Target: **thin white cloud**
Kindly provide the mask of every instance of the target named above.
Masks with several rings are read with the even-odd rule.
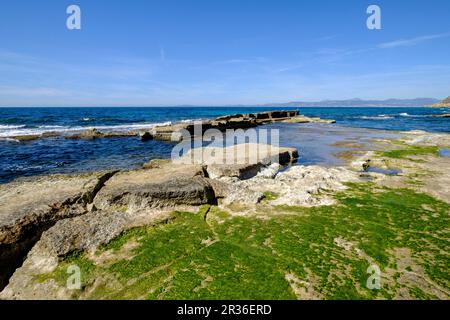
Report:
[[[37,96],[44,97],[57,97],[68,96],[70,93],[67,91],[49,87],[29,87],[7,86],[0,86],[0,96],[29,96],[33,97]]]
[[[448,33],[437,34],[431,35],[421,36],[409,39],[402,39],[389,42],[382,43],[378,45],[378,48],[382,48],[382,49],[399,47],[406,46],[413,46],[421,43],[427,41],[442,38],[448,37],[450,36],[450,32]]]

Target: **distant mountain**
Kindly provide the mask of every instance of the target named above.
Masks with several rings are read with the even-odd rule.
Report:
[[[435,103],[429,106],[432,107],[450,107],[450,96],[445,99],[437,103]]]
[[[307,102],[297,101],[284,103],[280,103],[270,104],[271,106],[286,107],[384,107],[388,106],[395,107],[421,107],[431,105],[440,101],[432,98],[400,99],[372,100],[366,100],[355,98],[356,99],[342,100],[325,100],[317,102]]]

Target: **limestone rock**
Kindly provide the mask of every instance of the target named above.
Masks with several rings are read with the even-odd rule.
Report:
[[[65,219],[57,222],[54,226],[44,233],[40,241],[51,254],[62,257],[74,251],[80,251],[84,250],[88,251],[96,248],[101,244],[105,244],[118,235],[125,229],[130,219],[127,215],[121,212],[110,213],[102,211],[97,211],[69,219]]]
[[[71,135],[66,137],[68,139],[85,139],[90,140],[103,137],[103,134],[99,131],[97,129],[93,128],[94,129],[88,129],[78,134]]]
[[[240,179],[247,179],[256,175],[264,167],[273,163],[286,164],[293,162],[298,158],[298,153],[296,148],[284,148],[263,144],[256,144],[248,143],[235,145],[226,148],[210,147],[198,148],[192,149],[184,156],[174,161],[177,163],[193,163],[205,165],[207,166],[206,170],[210,178],[214,179],[224,177],[236,177]]]
[[[139,134],[139,138],[140,136],[141,141],[146,141],[151,140],[153,139],[153,135],[150,132],[146,131],[140,131]]]
[[[434,115],[433,117],[438,118],[450,118],[450,114],[449,113],[445,113],[445,114],[438,115]]]
[[[76,139],[93,140],[99,138],[108,138],[123,137],[127,137],[136,136],[137,134],[136,132],[130,131],[105,132],[101,132],[98,130],[94,128],[90,129],[88,129],[80,133],[75,134],[67,136],[64,137],[67,139]]]
[[[97,195],[94,201],[94,205],[99,209],[107,209],[112,210],[117,209],[129,212],[137,211],[148,208],[181,205],[198,205],[212,203],[215,201],[214,193],[212,188],[204,177],[203,167],[198,165],[175,165],[168,163],[161,167],[145,170],[139,170],[120,173],[107,182]]]
[[[93,174],[66,176],[62,175],[45,176],[31,179],[28,181],[17,181],[2,185],[0,185],[0,244],[9,244],[14,243],[22,239],[33,228],[37,227],[40,223],[45,224],[55,222],[61,218],[73,216],[83,212],[84,206],[91,202],[98,191],[107,179],[108,179],[118,171]]]
[[[326,123],[330,124],[335,123],[337,122],[335,120],[331,120],[323,119],[316,117],[308,117],[301,115],[296,116],[282,121],[284,122],[295,123]]]
[[[236,180],[232,182],[227,196],[230,200],[224,201],[230,203],[241,198],[241,194],[249,191],[258,193],[271,192],[278,195],[277,199],[270,201],[271,205],[309,206],[330,205],[334,203],[334,199],[322,193],[326,191],[336,191],[346,189],[344,182],[359,181],[358,173],[344,168],[329,168],[318,166],[292,166],[285,171],[278,173],[274,179],[268,178],[262,175],[258,175],[248,180]],[[244,197],[245,201],[249,201],[248,197]]]
[[[4,286],[7,279],[21,261],[23,257],[44,231],[60,220],[84,214],[87,212],[87,206],[93,199],[106,180],[110,178],[115,172],[107,172],[88,175],[82,175],[66,176],[62,175],[46,176],[23,181],[17,181],[6,184],[0,186],[0,289]]]

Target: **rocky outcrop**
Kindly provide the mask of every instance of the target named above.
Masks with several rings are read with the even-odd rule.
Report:
[[[264,167],[274,163],[278,163],[283,165],[291,163],[298,159],[298,153],[296,148],[282,148],[270,145],[262,144],[246,143],[231,146],[226,148],[214,147],[208,147],[191,149],[186,155],[177,160],[177,162],[184,163],[194,163],[206,166],[206,170],[209,177],[213,179],[223,177],[235,177],[239,179],[247,179],[254,176]]]
[[[10,282],[1,297],[10,298],[30,298],[40,290],[49,290],[49,296],[58,297],[62,292],[46,286],[40,289],[40,284],[36,284],[33,277],[54,269],[58,263],[58,259],[74,251],[95,249],[99,245],[108,242],[123,231],[137,225],[147,223],[159,215],[154,212],[166,212],[182,208],[191,208],[206,204],[217,204],[217,198],[238,200],[236,195],[250,203],[258,203],[263,197],[262,192],[246,189],[236,192],[235,184],[212,178],[247,179],[264,172],[266,167],[275,161],[283,163],[291,162],[298,157],[296,149],[271,147],[267,145],[252,145],[260,156],[255,162],[251,162],[250,154],[245,152],[247,145],[239,145],[225,149],[224,154],[238,154],[238,164],[194,163],[183,164],[164,160],[155,160],[145,165],[144,169],[122,172],[115,171],[103,173],[67,176],[63,175],[47,176],[14,182],[0,186],[0,247],[1,289]],[[11,274],[19,267],[12,278]],[[28,256],[22,267],[23,259]]]
[[[316,117],[310,118],[312,117],[308,117],[301,115],[300,115],[284,120],[283,121],[283,122],[294,123],[324,123],[329,124],[336,123],[336,121],[335,120],[331,120],[323,119]]]
[[[208,129],[215,129],[220,131],[224,131],[228,129],[245,129],[255,127],[259,125],[280,121],[284,121],[299,115],[299,113],[296,109],[291,111],[275,111],[246,114],[238,114],[222,116],[210,121],[204,121],[192,123],[180,123],[172,125],[158,126],[147,132],[155,139],[170,141],[180,141],[184,138],[182,133],[188,133],[191,137],[195,137],[199,135],[203,135]]]
[[[446,113],[446,114],[437,115],[433,115],[434,118],[450,118],[450,113]]]
[[[74,134],[65,135],[61,132],[47,132],[42,134],[14,136],[8,138],[21,142],[32,141],[36,139],[62,136],[67,139],[73,139],[92,140],[102,138],[137,137],[144,141],[155,139],[165,141],[180,141],[187,138],[188,134],[190,138],[194,138],[204,134],[208,129],[215,129],[223,132],[229,129],[246,129],[275,122],[306,123],[334,123],[334,120],[325,120],[318,118],[311,118],[300,115],[298,110],[289,110],[285,111],[281,110],[279,111],[273,111],[257,113],[228,115],[219,117],[213,120],[199,121],[188,123],[177,123],[168,125],[158,126],[147,129],[143,129],[136,131],[100,131],[95,128],[90,128]]]
[[[450,97],[447,97],[447,98],[443,100],[440,102],[434,104],[429,107],[436,107],[440,108],[445,107],[450,107]]]
[[[42,283],[35,280],[37,276],[54,271],[58,265],[59,258],[75,251],[90,250],[108,242],[125,230],[130,223],[130,217],[122,213],[110,213],[99,211],[88,213],[85,215],[59,221],[52,227],[44,233],[39,241],[28,254],[27,258],[23,265],[17,270],[10,280],[8,286],[0,294],[0,299],[69,299],[71,294],[70,290],[63,286],[60,286],[53,281]]]
[[[114,132],[101,132],[98,130],[94,128],[90,129],[88,129],[80,133],[79,133],[72,135],[65,136],[66,139],[78,139],[93,140],[99,138],[107,138],[122,137],[126,137],[135,136],[138,134],[137,133],[133,131],[121,132],[122,131]]]
[[[0,288],[4,286],[10,274],[19,265],[29,249],[40,237],[43,232],[60,220],[84,214],[86,213],[88,204],[92,202],[96,194],[104,184],[116,172],[109,172],[90,175],[65,176],[59,175],[37,178],[27,181],[18,181],[0,186]]]
[[[99,209],[106,210],[120,210],[130,212],[134,212],[145,209],[158,207],[182,205],[198,205],[212,203],[215,201],[213,190],[204,176],[203,166],[197,165],[174,165],[170,163],[161,163],[160,166],[150,169],[139,170],[119,173],[108,182],[97,195],[94,201],[94,206]]]
[[[283,172],[277,173],[276,168],[269,167],[262,171],[252,179],[244,180],[240,180],[225,178],[219,179],[224,183],[228,185],[227,194],[224,198],[223,203],[224,205],[239,203],[246,204],[246,205],[259,202],[259,197],[268,192],[278,195],[269,202],[273,205],[304,206],[309,207],[313,206],[330,205],[334,204],[335,200],[326,194],[332,191],[342,190],[346,189],[345,182],[354,182],[359,181],[359,176],[356,172],[343,168],[327,168],[319,166],[293,166]],[[222,189],[226,187],[221,186]]]
[[[141,131],[139,132],[139,136],[141,140],[141,141],[145,141],[152,140],[153,138],[152,134],[150,132],[146,131]]]

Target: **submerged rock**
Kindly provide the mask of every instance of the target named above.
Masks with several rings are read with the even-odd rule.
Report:
[[[14,136],[10,138],[20,142],[24,142],[36,140],[42,137],[40,136],[42,135],[22,135],[18,136]]]
[[[331,120],[323,119],[316,117],[308,117],[301,115],[299,115],[285,120],[282,122],[295,123],[326,123],[330,124],[335,123],[337,122],[335,120]]]
[[[450,118],[450,114],[448,113],[444,114],[438,115],[433,115],[433,117],[438,118]]]
[[[88,129],[80,133],[72,135],[66,136],[64,137],[67,139],[80,139],[91,140],[99,138],[106,138],[123,137],[127,137],[136,136],[137,134],[136,132],[130,131],[105,132],[101,132],[98,130],[94,128],[90,129]]]
[[[103,137],[103,133],[94,128],[92,129],[88,129],[78,134],[70,135],[71,136],[66,136],[67,139],[94,139]]]

